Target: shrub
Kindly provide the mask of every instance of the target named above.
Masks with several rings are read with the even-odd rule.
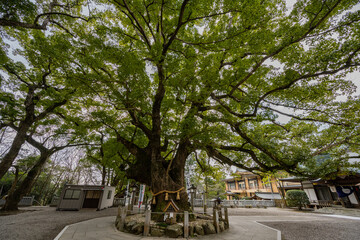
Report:
[[[286,201],[288,206],[291,207],[298,207],[299,211],[305,205],[310,203],[308,197],[304,191],[300,190],[290,190],[286,192]]]

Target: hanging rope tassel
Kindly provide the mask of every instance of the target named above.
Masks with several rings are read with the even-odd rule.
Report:
[[[156,197],[153,197],[153,199],[152,204],[156,204]]]
[[[168,193],[166,193],[165,196],[165,201],[168,201]]]
[[[177,192],[176,200],[180,200],[180,191]]]

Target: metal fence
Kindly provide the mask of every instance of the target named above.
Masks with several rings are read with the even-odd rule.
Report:
[[[51,207],[57,207],[60,197],[56,196],[54,196],[51,201],[50,206]]]
[[[30,196],[32,197],[23,197],[20,201],[18,205],[19,206],[31,206],[33,205],[34,197],[35,196]],[[6,200],[2,199],[0,199],[0,206],[4,205]]]
[[[125,206],[125,200],[127,199],[123,198],[114,198],[113,206],[116,207],[121,206]]]
[[[271,200],[223,200],[222,203],[223,206],[230,207],[275,207],[275,201]],[[195,199],[194,202],[194,206],[197,207],[202,207],[203,205],[203,200],[201,199]],[[214,207],[214,200],[207,200],[207,206],[210,207]]]
[[[275,207],[275,201],[271,200],[222,200],[222,205],[226,207]],[[125,206],[125,198],[114,198],[114,202],[113,205],[114,207],[121,206]],[[195,199],[194,202],[194,207],[203,207],[203,199]],[[214,207],[214,200],[209,200],[208,198],[207,203],[207,207],[211,208]]]

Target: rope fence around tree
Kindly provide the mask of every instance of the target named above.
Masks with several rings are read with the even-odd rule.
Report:
[[[168,201],[168,196],[169,192],[171,194],[177,193],[176,200],[180,200],[180,191],[181,191],[185,188],[183,187],[175,191],[165,190],[160,191],[154,194],[152,191],[150,191],[153,197],[152,202],[154,204],[156,204],[156,196],[161,194],[164,193],[165,193],[165,200]]]

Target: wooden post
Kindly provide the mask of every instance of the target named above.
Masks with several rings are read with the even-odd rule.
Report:
[[[220,203],[219,206],[219,211],[218,209],[219,218],[222,219],[222,207]]]
[[[214,226],[215,226],[217,234],[218,233],[220,233],[219,220],[218,210],[214,208],[213,213]]]
[[[143,234],[144,236],[148,236],[149,235],[150,227],[151,214],[151,210],[146,210],[145,213],[145,217],[144,230]]]
[[[229,227],[229,221],[228,212],[228,208],[226,207],[224,207],[225,222],[226,222]]]
[[[184,238],[188,238],[189,236],[189,215],[188,211],[184,211]]]
[[[120,215],[120,219],[119,230],[122,231],[123,231],[125,222],[125,220],[127,212],[126,207],[123,207],[119,208],[118,214]]]
[[[128,210],[133,211],[133,207],[135,203],[135,191],[132,191],[131,199],[130,204]]]

